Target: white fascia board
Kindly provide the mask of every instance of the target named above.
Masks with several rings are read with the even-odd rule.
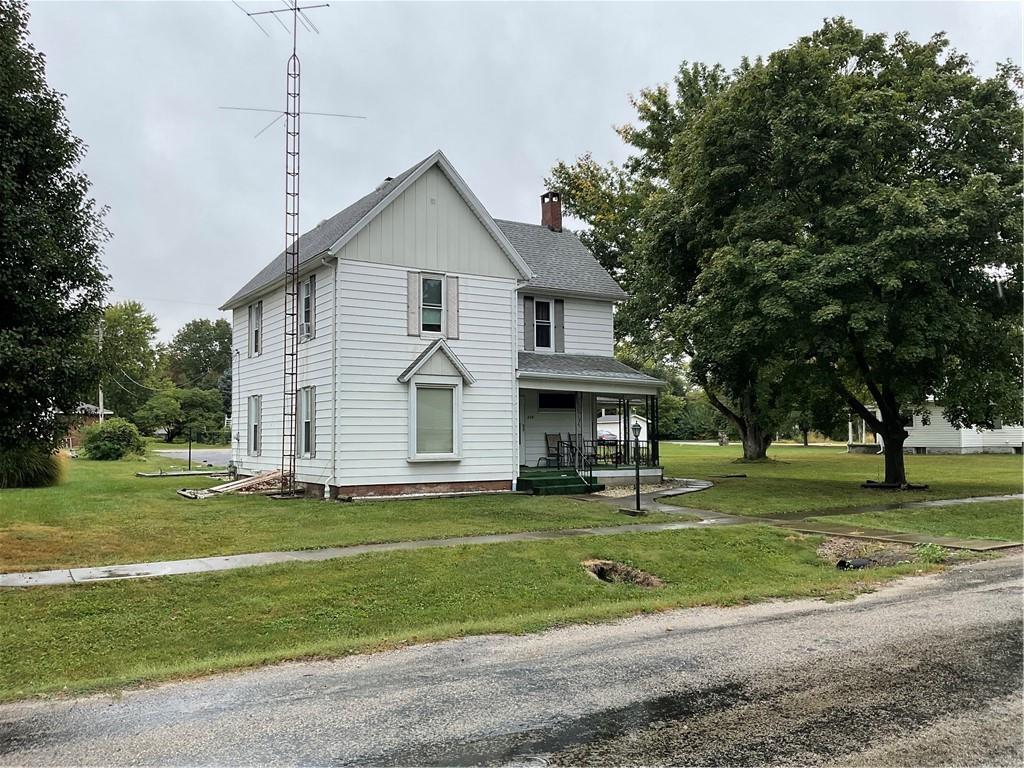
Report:
[[[440,150],[437,150],[400,184],[388,194],[347,232],[328,249],[327,253],[333,256],[351,240],[401,194],[414,184],[425,172],[435,165],[439,167],[505,254],[524,278],[528,280],[533,277],[532,271],[494,222],[492,218],[472,191]]]
[[[282,277],[249,293],[239,297],[220,307],[219,311],[229,311],[250,303],[255,299],[262,297],[284,286],[286,281],[286,277]],[[323,266],[328,266],[337,260],[336,256],[324,251],[310,257],[299,265],[297,279],[301,279]]]
[[[563,391],[572,391],[571,387],[577,385],[580,391],[589,391],[601,393],[644,394],[659,394],[659,391],[667,386],[666,382],[654,380],[650,381],[639,381],[635,379],[621,377],[587,376],[526,372],[516,372],[520,387],[541,389],[553,385],[560,385]],[[618,389],[608,389],[609,386]]]
[[[540,296],[558,298],[564,297],[586,299],[598,301],[606,301],[614,303],[622,302],[628,299],[630,294],[624,292],[624,295],[614,295],[605,293],[546,287],[534,287],[526,283],[519,286],[518,290],[521,295]]]

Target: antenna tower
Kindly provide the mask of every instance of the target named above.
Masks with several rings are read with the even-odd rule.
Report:
[[[257,17],[270,15],[291,35],[292,51],[287,63],[285,111],[231,107],[224,108],[251,111],[278,112],[277,117],[260,132],[265,131],[283,117],[285,126],[285,234],[284,267],[285,284],[283,358],[283,383],[281,465],[281,496],[295,494],[297,412],[298,400],[298,355],[300,306],[299,300],[300,178],[300,77],[301,71],[297,45],[299,25],[311,32],[319,31],[305,12],[312,9],[330,7],[327,3],[300,5],[299,0],[281,0],[284,8],[250,12],[234,3],[241,10],[267,35]],[[324,113],[311,113],[335,117],[351,117],[362,120],[362,116]],[[280,17],[286,14],[291,16],[290,30]]]

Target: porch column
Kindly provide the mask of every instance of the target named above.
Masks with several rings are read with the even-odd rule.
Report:
[[[659,396],[655,395],[651,397],[651,405],[652,414],[649,414],[650,419],[648,424],[649,430],[648,438],[651,442],[651,455],[652,465],[656,466],[660,465],[660,455],[659,442],[660,438],[659,409]]]

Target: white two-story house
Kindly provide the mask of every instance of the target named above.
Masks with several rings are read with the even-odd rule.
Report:
[[[379,187],[302,236],[299,241],[300,287],[295,479],[315,494],[354,496],[513,490],[525,467],[577,468],[601,483],[632,476],[631,462],[640,460],[644,476],[658,476],[657,397],[662,382],[627,367],[613,357],[613,308],[626,294],[573,234],[562,230],[559,194],[544,194],[540,225],[493,219],[440,150]],[[282,253],[237,291],[222,307],[233,314],[234,344],[233,462],[244,476],[282,466],[285,267]],[[641,410],[649,419],[649,432],[640,443],[597,439],[596,416],[604,408],[624,415]]]

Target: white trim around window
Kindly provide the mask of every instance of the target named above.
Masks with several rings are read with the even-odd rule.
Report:
[[[554,307],[554,300],[534,297],[534,347],[536,351],[552,351],[554,347],[555,330]]]
[[[420,304],[420,334],[432,334],[443,335],[446,326],[445,278],[444,274],[421,273],[420,280],[421,299]]]
[[[409,439],[408,461],[412,462],[457,461],[461,459],[462,409],[462,381],[446,377],[423,376],[415,378],[409,385],[408,429]]]
[[[263,331],[262,333],[263,304],[262,299],[248,305],[248,357],[254,357],[259,356],[262,351]]]
[[[262,447],[262,395],[250,395],[248,399],[247,447],[247,454],[251,456],[260,456]]]
[[[299,285],[299,335],[297,339],[301,342],[315,338],[316,302],[316,276],[314,272],[306,277]]]
[[[299,388],[298,397],[297,422],[298,454],[303,458],[315,458],[316,452],[316,429],[315,422],[316,400],[316,386],[311,386]]]

